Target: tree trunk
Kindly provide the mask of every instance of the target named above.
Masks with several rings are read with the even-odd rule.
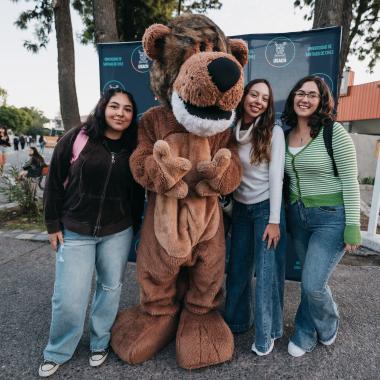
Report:
[[[70,12],[70,0],[56,0],[53,2],[54,10],[54,15],[58,55],[58,78],[60,102],[60,107],[63,125],[66,131],[80,124],[80,118],[75,81],[75,63],[74,46],[72,26]]]
[[[353,0],[315,0],[314,16],[313,29],[334,26],[342,26],[342,36],[340,58],[338,84],[338,91],[339,89],[344,67],[348,56],[350,45],[350,27],[353,16]]]
[[[93,11],[95,27],[95,43],[111,42],[115,42],[119,41],[117,29],[116,15],[115,8],[115,4],[114,0],[93,0]]]

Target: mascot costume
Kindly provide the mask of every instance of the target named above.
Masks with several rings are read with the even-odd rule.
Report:
[[[232,360],[234,345],[233,336],[217,309],[221,300],[225,258],[225,243],[221,211],[218,201],[218,196],[230,193],[240,184],[241,168],[230,127],[234,120],[234,111],[243,94],[243,67],[247,61],[248,51],[246,44],[240,40],[229,40],[217,26],[205,16],[189,14],[177,17],[167,26],[155,24],[147,29],[143,37],[143,46],[146,53],[153,61],[151,72],[151,87],[163,105],[147,110],[139,122],[138,146],[129,161],[135,180],[148,190],[148,199],[137,257],[137,271],[141,300],[141,304],[120,312],[112,330],[112,346],[116,354],[129,364],[137,364],[149,359],[176,337],[176,355],[179,366],[188,369],[199,368]]]

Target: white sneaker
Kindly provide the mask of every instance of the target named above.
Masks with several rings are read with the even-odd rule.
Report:
[[[42,377],[48,377],[54,374],[58,369],[60,365],[54,362],[46,360],[44,360],[44,361],[39,367],[39,376]]]
[[[330,339],[326,341],[319,340],[320,343],[326,346],[328,346],[332,345],[335,341],[337,336],[337,331],[334,336]]]
[[[295,357],[299,357],[303,356],[306,352],[306,351],[299,347],[294,344],[293,342],[289,341],[288,348],[288,352],[291,356]]]
[[[257,349],[254,342],[252,345],[251,350],[257,354],[259,356],[263,356],[267,355],[272,352],[272,351],[274,347],[274,339],[271,339],[271,344],[269,348],[266,352],[262,352]]]
[[[108,349],[101,351],[92,351],[89,359],[89,363],[91,367],[95,367],[99,366],[104,363],[109,353]]]

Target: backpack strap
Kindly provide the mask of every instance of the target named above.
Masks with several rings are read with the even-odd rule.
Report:
[[[284,169],[283,186],[283,194],[285,208],[290,202],[290,178]],[[285,143],[287,143],[287,139],[291,130],[291,128],[289,127],[285,129],[283,129],[284,135]]]
[[[77,159],[85,146],[86,145],[89,138],[87,134],[85,132],[83,127],[77,135],[74,142],[72,150],[72,155],[70,160],[70,164],[74,163]]]
[[[75,138],[72,149],[70,164],[71,165],[77,160],[81,152],[87,143],[89,138],[87,134],[85,132],[83,128],[79,131],[79,132]],[[66,189],[68,185],[69,181],[69,175],[65,180],[63,184],[64,188]]]
[[[332,120],[328,120],[330,121],[324,126],[323,131],[323,136],[325,147],[332,161],[333,169],[335,178],[336,177],[338,177],[338,172],[334,158],[333,151],[332,143],[334,122]]]

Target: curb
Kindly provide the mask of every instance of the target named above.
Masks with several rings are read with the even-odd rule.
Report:
[[[374,235],[369,235],[367,231],[363,231],[361,232],[362,240],[362,246],[366,248],[368,248],[378,253],[380,253],[380,236],[378,235],[372,236]]]
[[[6,230],[2,229],[4,230],[0,230],[0,236],[2,237],[15,238],[13,239],[24,240],[42,242],[48,242],[48,236],[47,231],[31,230],[30,231],[26,230],[16,229],[18,230]]]
[[[16,202],[12,202],[12,203],[1,204],[0,206],[0,210],[12,209],[13,208],[17,207],[18,204]]]

